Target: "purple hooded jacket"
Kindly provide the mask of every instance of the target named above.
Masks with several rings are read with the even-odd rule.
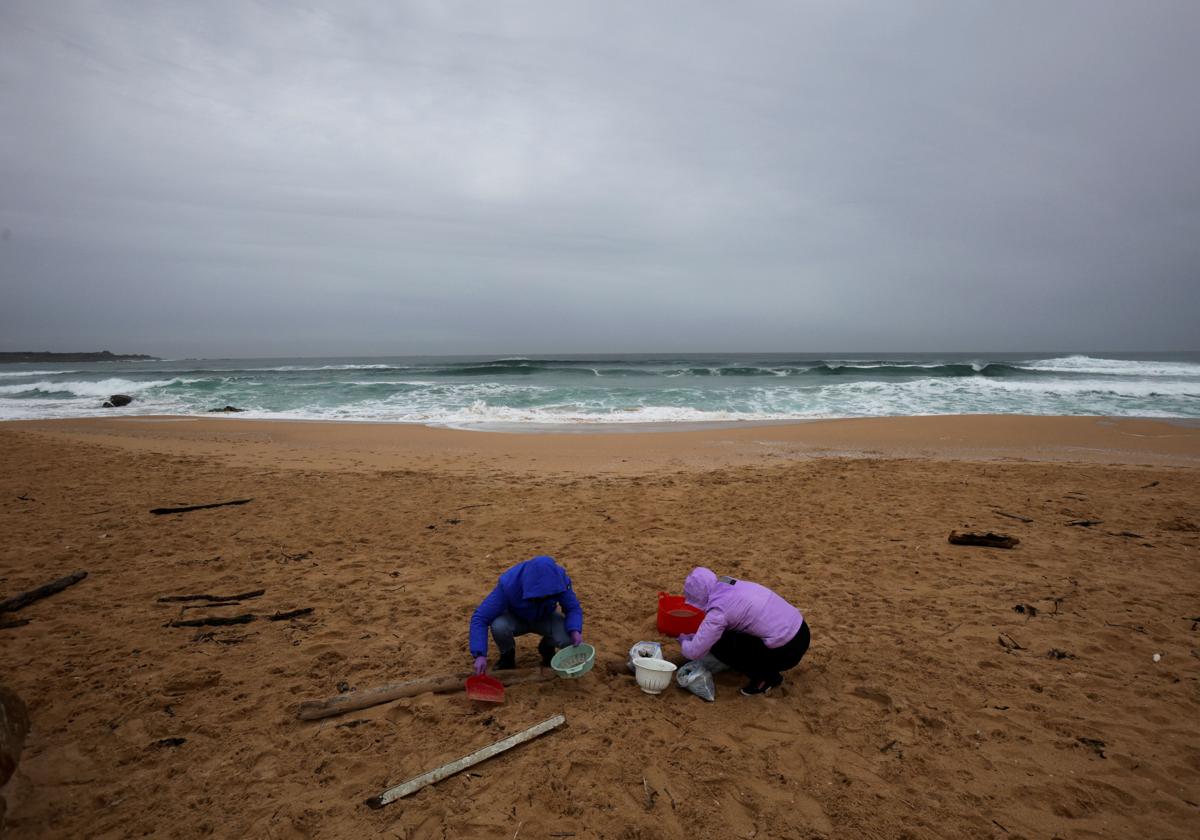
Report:
[[[767,648],[778,648],[790,641],[802,626],[804,619],[799,610],[768,588],[748,581],[719,578],[709,568],[697,567],[685,579],[684,594],[686,603],[708,612],[694,636],[680,636],[683,655],[691,661],[704,656],[728,629],[762,638]]]

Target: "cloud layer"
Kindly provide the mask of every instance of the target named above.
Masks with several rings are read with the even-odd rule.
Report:
[[[0,11],[0,349],[115,349],[196,355],[779,350],[1195,349],[1200,312],[1200,52],[1200,7],[1195,4],[769,3],[342,3],[324,10],[281,3],[45,3],[9,0]]]

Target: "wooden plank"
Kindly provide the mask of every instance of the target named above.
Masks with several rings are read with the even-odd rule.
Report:
[[[565,715],[559,714],[500,741],[494,743],[475,752],[408,780],[365,801],[368,806],[377,809],[393,801],[410,795],[427,786],[435,783],[530,740],[555,729],[565,724]]]

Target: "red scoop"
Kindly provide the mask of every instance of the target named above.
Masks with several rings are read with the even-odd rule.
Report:
[[[505,691],[503,684],[495,678],[485,675],[475,675],[466,679],[466,691],[469,699],[477,701],[497,703],[503,703]]]

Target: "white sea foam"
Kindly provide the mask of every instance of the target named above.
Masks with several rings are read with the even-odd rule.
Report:
[[[1084,373],[1108,375],[1174,377],[1200,377],[1200,364],[1189,362],[1155,361],[1146,361],[1096,358],[1083,355],[1065,356],[1018,363],[1022,368],[1046,372]]]
[[[4,371],[0,372],[0,378],[32,377],[37,376],[49,376],[78,373],[80,371],[74,370],[65,370],[61,371],[47,370],[33,370],[31,371]]]
[[[0,386],[0,394],[41,393],[45,394],[60,393],[68,393],[78,397],[107,397],[112,394],[132,392],[137,393],[151,389],[200,380],[184,380],[179,378],[164,380],[138,381],[115,378],[96,381],[75,380],[71,381],[40,381],[33,383],[8,385]]]

